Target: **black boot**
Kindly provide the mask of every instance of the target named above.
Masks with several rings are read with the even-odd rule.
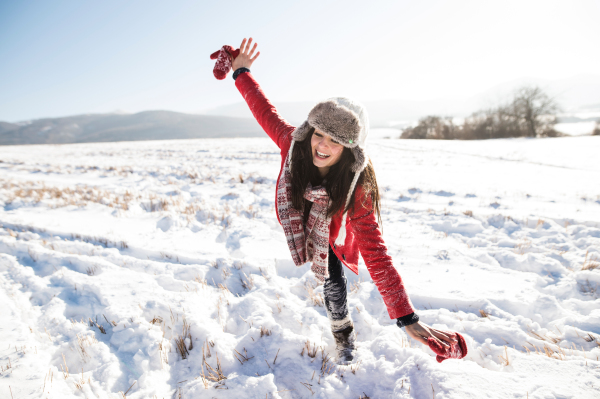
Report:
[[[336,344],[336,363],[340,365],[345,365],[349,364],[353,361],[354,357],[356,335],[354,331],[353,325],[352,325],[340,331],[334,332],[332,331]]]

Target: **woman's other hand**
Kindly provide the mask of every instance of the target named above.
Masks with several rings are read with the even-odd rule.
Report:
[[[257,43],[254,43],[254,46],[250,49],[252,42],[252,37],[248,41],[244,38],[240,46],[240,53],[235,59],[232,64],[232,70],[235,71],[240,68],[244,67],[249,68],[251,67],[253,63],[260,54],[260,52],[258,52],[253,56],[257,46]]]
[[[426,346],[428,346],[427,338],[432,337],[438,341],[440,341],[445,348],[449,347],[450,344],[458,342],[455,339],[450,337],[442,331],[432,328],[426,324],[421,322],[418,322],[404,327],[408,335],[412,338],[422,343]]]

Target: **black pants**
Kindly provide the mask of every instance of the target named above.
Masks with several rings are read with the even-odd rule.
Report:
[[[332,332],[340,331],[352,325],[352,322],[349,316],[347,301],[347,281],[344,275],[343,266],[342,262],[339,260],[330,246],[329,248],[328,267],[329,277],[325,280],[324,285],[323,292],[326,311],[332,325]]]

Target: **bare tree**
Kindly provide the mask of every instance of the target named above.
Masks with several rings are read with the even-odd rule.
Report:
[[[535,137],[554,136],[554,126],[557,122],[556,115],[560,110],[560,108],[556,101],[545,93],[540,87],[534,86],[525,86],[520,88],[515,92],[512,103],[507,107],[510,114],[521,124],[525,127],[526,136]]]
[[[554,130],[554,126],[557,122],[556,114],[561,110],[557,102],[537,86],[525,86],[516,90],[511,101],[504,105],[484,110],[477,111],[465,119],[463,125],[453,125],[451,117],[429,116],[420,119],[417,126],[408,128],[403,131],[401,138],[406,139],[452,139],[469,140],[518,137],[555,137],[564,135]],[[596,130],[600,135],[600,126]]]

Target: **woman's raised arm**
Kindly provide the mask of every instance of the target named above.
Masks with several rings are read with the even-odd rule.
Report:
[[[259,85],[249,72],[238,74],[236,81],[236,86],[244,98],[257,122],[282,151],[287,151],[290,143],[289,135],[294,130],[293,126],[280,116],[275,107],[267,98]],[[233,62],[232,67],[234,72],[240,68],[250,68],[261,52],[254,53],[257,46],[256,42],[251,49],[252,37],[248,41],[244,38],[240,47],[240,53]]]

